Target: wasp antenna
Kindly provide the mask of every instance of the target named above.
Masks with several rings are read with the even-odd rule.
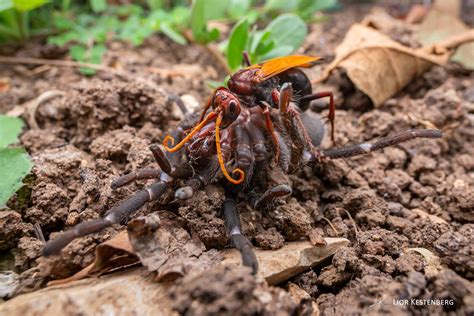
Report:
[[[198,124],[183,140],[174,147],[170,147],[174,145],[175,141],[173,137],[169,135],[167,135],[163,141],[163,145],[165,149],[169,152],[175,152],[179,150],[186,142],[200,130],[211,120],[216,117],[216,112],[212,112],[207,115],[207,117]]]
[[[234,169],[231,173],[237,173],[239,174],[239,178],[237,180],[232,178],[227,171],[225,165],[222,154],[222,152],[220,144],[220,126],[222,119],[222,114],[219,114],[216,121],[215,128],[215,135],[217,154],[218,159],[220,167],[226,179],[230,182],[237,185],[243,182],[245,175],[244,171],[238,168]]]

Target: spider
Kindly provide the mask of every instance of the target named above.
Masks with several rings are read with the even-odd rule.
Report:
[[[213,91],[200,116],[196,113],[188,113],[180,99],[176,97],[171,98],[179,105],[185,116],[178,128],[164,138],[163,145],[153,144],[150,149],[160,169],[141,169],[113,180],[111,187],[115,189],[139,179],[157,179],[153,184],[139,191],[106,212],[105,217],[81,223],[46,243],[42,254],[46,256],[56,254],[75,238],[99,231],[113,224],[124,222],[146,203],[158,199],[168,190],[173,190],[176,199],[185,200],[193,196],[194,192],[212,183],[216,183],[224,187],[226,198],[222,207],[222,213],[231,242],[241,253],[243,265],[250,267],[255,274],[258,270],[258,262],[249,239],[243,235],[238,212],[236,207],[237,203],[246,203],[258,210],[266,210],[272,206],[275,199],[292,194],[292,189],[286,175],[296,173],[303,165],[312,161],[317,163],[324,159],[333,159],[361,155],[416,138],[442,138],[442,131],[430,129],[409,130],[373,141],[329,149],[319,149],[325,133],[324,121],[312,111],[304,111],[310,101],[329,94],[313,94],[306,84],[307,78],[297,67],[311,67],[317,58],[299,56],[296,63],[285,64],[286,58],[279,58],[248,67],[236,73],[229,81],[229,88],[221,87]],[[263,69],[269,65],[277,65],[279,70],[270,77],[253,70]],[[280,171],[284,183],[271,186],[270,176],[273,171]],[[293,100],[295,87],[304,94],[300,99],[301,109]],[[244,91],[244,84],[253,81],[250,91]],[[241,77],[251,70],[252,75],[244,81]],[[329,121],[334,119],[334,110],[330,110]],[[295,61],[295,56],[289,56],[290,60]]]

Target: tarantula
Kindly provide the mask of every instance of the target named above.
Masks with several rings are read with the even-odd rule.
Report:
[[[285,63],[286,59],[279,58],[260,64],[250,66],[236,73],[229,81],[229,88],[220,87],[213,92],[199,118],[197,113],[188,113],[179,98],[173,98],[186,115],[178,128],[165,138],[162,146],[155,144],[149,147],[161,170],[142,169],[118,178],[110,184],[114,189],[140,179],[157,179],[155,183],[136,193],[105,213],[105,217],[81,223],[52,240],[48,241],[43,250],[45,256],[57,253],[75,238],[99,231],[115,223],[123,222],[146,203],[158,199],[168,190],[174,190],[175,198],[184,200],[191,197],[195,191],[211,183],[219,183],[225,189],[226,199],[222,207],[225,224],[232,243],[241,253],[243,264],[252,268],[254,274],[258,269],[258,262],[249,240],[242,234],[239,217],[236,207],[237,202],[246,202],[259,211],[270,207],[274,199],[291,194],[292,190],[289,182],[272,186],[268,186],[270,173],[278,169],[282,175],[295,173],[301,166],[311,161],[318,162],[324,159],[333,159],[364,154],[416,138],[440,138],[443,134],[438,130],[409,130],[371,142],[367,142],[331,149],[319,149],[325,130],[323,121],[312,111],[303,112],[311,100],[330,95],[330,109],[329,120],[333,123],[334,115],[332,95],[327,92],[312,94],[310,82],[305,74],[294,67],[311,67],[317,59],[305,56],[291,56],[285,58],[296,58],[297,62]],[[293,100],[295,86],[302,95],[300,99],[301,109]],[[239,177],[233,178],[227,168],[233,168],[231,173]],[[265,74],[272,68],[272,75]]]

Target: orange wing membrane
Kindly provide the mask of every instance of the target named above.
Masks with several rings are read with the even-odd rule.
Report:
[[[246,69],[260,69],[258,74],[261,81],[266,80],[287,70],[298,67],[309,68],[315,66],[316,62],[322,59],[321,57],[315,56],[314,57],[301,55],[294,55],[288,56],[279,57],[266,61],[250,66]]]

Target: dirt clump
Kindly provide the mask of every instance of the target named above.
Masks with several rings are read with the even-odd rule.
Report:
[[[218,267],[218,268],[196,274],[190,274],[181,279],[172,290],[171,297],[174,301],[173,309],[179,313],[185,315],[254,315],[258,314],[263,315],[286,315],[296,313],[298,306],[288,293],[281,289],[269,286],[262,282],[257,281],[251,274],[250,269],[246,268],[233,269],[223,266]]]

